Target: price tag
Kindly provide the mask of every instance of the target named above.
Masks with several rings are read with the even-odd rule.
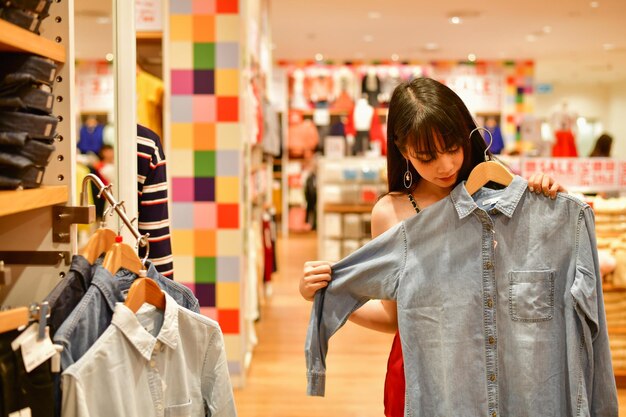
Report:
[[[45,336],[42,340],[38,340],[38,322],[32,325],[13,341],[12,348],[15,350],[20,347],[26,371],[30,372],[50,358],[57,352],[49,336],[49,327],[46,327],[45,332]],[[15,343],[17,340],[19,343]]]

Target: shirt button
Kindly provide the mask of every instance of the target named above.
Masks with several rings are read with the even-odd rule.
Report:
[[[150,367],[155,368],[156,364],[157,363],[153,360],[151,360],[150,363]]]
[[[158,411],[162,411],[163,407],[160,403],[158,406],[157,404],[157,409]]]
[[[485,268],[488,269],[492,269],[493,267],[493,263],[490,261],[489,261],[485,263]]]
[[[491,374],[489,377],[489,379],[491,382],[495,382],[496,380],[496,376],[495,374]]]
[[[492,308],[493,306],[493,302],[492,298],[488,298],[487,302],[487,306],[488,308]]]
[[[495,411],[493,411],[491,415],[492,417],[496,417],[497,416],[497,412]]]
[[[492,336],[490,336],[488,340],[491,345],[495,344],[496,341],[494,337]]]

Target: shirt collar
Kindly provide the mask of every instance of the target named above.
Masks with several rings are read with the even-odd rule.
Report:
[[[527,181],[521,177],[516,175],[509,186],[498,192],[499,199],[495,206],[496,209],[508,217],[511,218],[519,202],[527,187]],[[454,188],[450,194],[450,196],[460,219],[463,219],[473,212],[478,206],[473,198],[468,192],[465,186],[465,180]]]
[[[116,304],[114,314],[112,318],[112,325],[116,326],[126,337],[131,344],[146,360],[150,360],[153,351],[157,341],[159,341],[172,349],[176,349],[179,341],[178,318],[178,308],[176,303],[172,297],[163,291],[166,299],[164,317],[162,326],[156,338],[151,334],[142,326],[137,317],[130,309],[120,302]],[[148,314],[159,314],[155,309]]]
[[[80,255],[74,255],[71,263],[70,270],[77,274],[80,279],[82,284],[85,291],[89,288],[92,278],[92,267],[87,260],[87,259]]]

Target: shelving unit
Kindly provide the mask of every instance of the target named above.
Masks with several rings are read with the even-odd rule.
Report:
[[[53,206],[75,201],[75,156],[76,140],[74,102],[74,77],[73,24],[74,14],[72,0],[56,0],[51,6],[49,12],[50,16],[43,21],[40,36],[0,19],[0,52],[16,52],[36,54],[56,61],[58,65],[53,91],[56,98],[52,114],[59,119],[56,131],[55,150],[50,157],[43,179],[42,186],[36,189],[9,191],[0,191],[0,251],[48,252],[71,253],[75,250],[75,226],[71,226],[69,234],[70,243],[55,243],[53,237]],[[67,267],[63,262],[55,266],[46,266],[10,264],[12,280],[6,285],[0,286],[0,305],[25,305],[42,300],[67,271]]]
[[[0,191],[0,217],[26,211],[64,203],[68,201],[68,188],[64,186],[44,186],[37,189],[10,191]]]
[[[386,161],[385,157],[347,157],[341,159],[319,158],[317,169],[318,203],[317,208],[318,259],[336,261],[348,253],[356,249],[370,239],[370,213],[377,199],[386,189],[386,184],[384,176]]]
[[[44,38],[3,20],[0,20],[0,51],[7,52],[27,52],[43,56],[54,60],[63,64],[66,60],[66,52],[64,46],[58,42]]]

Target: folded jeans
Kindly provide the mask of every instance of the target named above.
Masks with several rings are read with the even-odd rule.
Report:
[[[52,86],[57,69],[57,65],[53,60],[35,55],[19,53],[7,53],[0,53],[0,58],[2,61],[0,68],[0,91],[5,84],[10,84],[24,79],[25,74],[30,75],[35,82],[46,84]]]
[[[41,20],[37,14],[24,10],[9,7],[7,8],[0,8],[0,18],[9,22],[17,26],[39,35],[40,34],[39,29],[41,24]]]
[[[5,3],[11,7],[30,11],[38,14],[40,19],[48,16],[49,9],[51,4],[52,4],[53,0],[9,0]]]
[[[56,117],[45,115],[38,115],[29,113],[19,112],[0,111],[0,132],[27,132],[30,138],[50,139],[54,139],[56,132],[56,128],[58,121]]]
[[[20,110],[33,111],[44,114],[48,114],[52,113],[54,101],[54,95],[42,89],[29,85],[25,85],[13,96],[4,97],[0,96],[0,109],[13,110]]]

